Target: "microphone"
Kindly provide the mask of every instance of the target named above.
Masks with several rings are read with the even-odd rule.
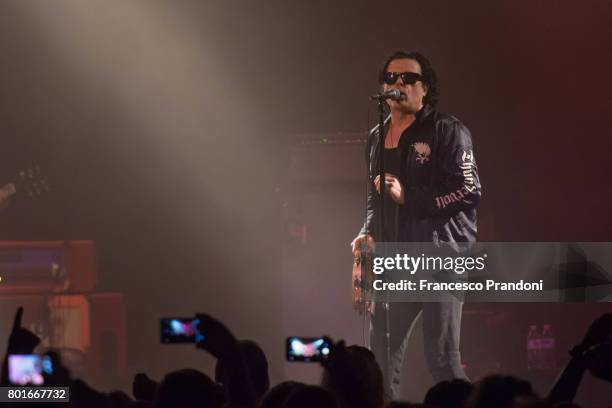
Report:
[[[389,91],[383,92],[370,96],[369,100],[383,100],[390,99],[397,100],[401,99],[402,93],[397,89],[390,89]]]

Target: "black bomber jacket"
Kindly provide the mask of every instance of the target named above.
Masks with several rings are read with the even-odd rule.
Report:
[[[432,242],[437,245],[445,243],[475,242],[477,234],[477,213],[476,208],[481,198],[481,186],[473,150],[472,140],[469,130],[455,117],[438,112],[427,105],[417,113],[416,121],[404,131],[399,142],[401,154],[401,173],[398,177],[404,189],[405,203],[399,207],[399,224],[396,232],[397,240],[404,242]],[[378,167],[380,138],[377,126],[370,132],[366,147],[366,159],[369,173],[366,220],[360,234],[370,234],[376,239],[379,234],[377,213],[380,203],[373,182],[379,171]],[[387,118],[384,133],[385,135],[390,122]],[[392,199],[387,195],[385,199]]]

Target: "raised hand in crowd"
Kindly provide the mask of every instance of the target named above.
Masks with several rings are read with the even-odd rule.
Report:
[[[40,339],[32,332],[22,327],[22,320],[24,311],[23,307],[18,307],[15,315],[11,332],[9,336],[7,351],[3,362],[1,383],[5,385],[9,384],[8,371],[8,356],[11,354],[31,354],[40,343]]]
[[[612,333],[612,314],[604,314],[595,320],[588,329],[581,343],[577,345],[570,351],[571,359],[564,368],[551,388],[548,396],[548,400],[554,403],[573,401],[583,377],[587,369],[595,376],[612,382],[612,366],[605,364],[612,361],[610,342],[610,336]]]
[[[257,407],[257,401],[244,359],[237,340],[227,327],[226,327],[218,320],[206,314],[195,314],[199,321],[198,329],[200,336],[196,345],[197,347],[207,351],[222,362],[227,382],[224,386],[226,394],[226,399],[230,407]]]
[[[596,319],[589,327],[581,343],[577,347],[584,350],[610,340],[610,336],[612,332],[612,313],[607,313]]]
[[[586,351],[584,357],[585,364],[590,374],[600,379],[610,382],[612,382],[612,341],[606,341]]]

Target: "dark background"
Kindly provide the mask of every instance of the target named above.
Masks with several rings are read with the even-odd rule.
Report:
[[[8,181],[19,168],[36,161],[48,172],[53,193],[33,202],[17,198],[0,216],[0,239],[95,239],[98,251],[98,288],[127,294],[130,368],[158,376],[170,369],[192,364],[193,350],[161,348],[157,343],[157,317],[205,311],[220,317],[240,336],[258,339],[272,358],[272,380],[282,380],[281,297],[279,248],[283,241],[279,192],[287,166],[286,136],[299,133],[364,132],[368,125],[368,95],[377,89],[376,73],[385,56],[396,50],[418,50],[431,59],[440,80],[440,109],[458,117],[472,130],[483,187],[480,221],[480,239],[492,241],[609,241],[612,227],[610,173],[610,47],[612,7],[608,1],[441,1],[433,3],[412,1],[179,1],[82,1],[25,2],[14,0],[0,2],[0,178]],[[204,366],[212,361],[202,355]]]

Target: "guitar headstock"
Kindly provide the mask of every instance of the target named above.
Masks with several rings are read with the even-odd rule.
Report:
[[[35,197],[49,192],[50,190],[46,175],[41,171],[40,167],[36,165],[20,171],[14,184],[16,192],[31,197]]]
[[[34,166],[23,170],[18,173],[14,181],[8,183],[0,188],[0,205],[4,205],[9,198],[16,194],[31,198],[39,196],[50,191],[49,183],[48,183],[47,178],[41,171],[39,166]]]

